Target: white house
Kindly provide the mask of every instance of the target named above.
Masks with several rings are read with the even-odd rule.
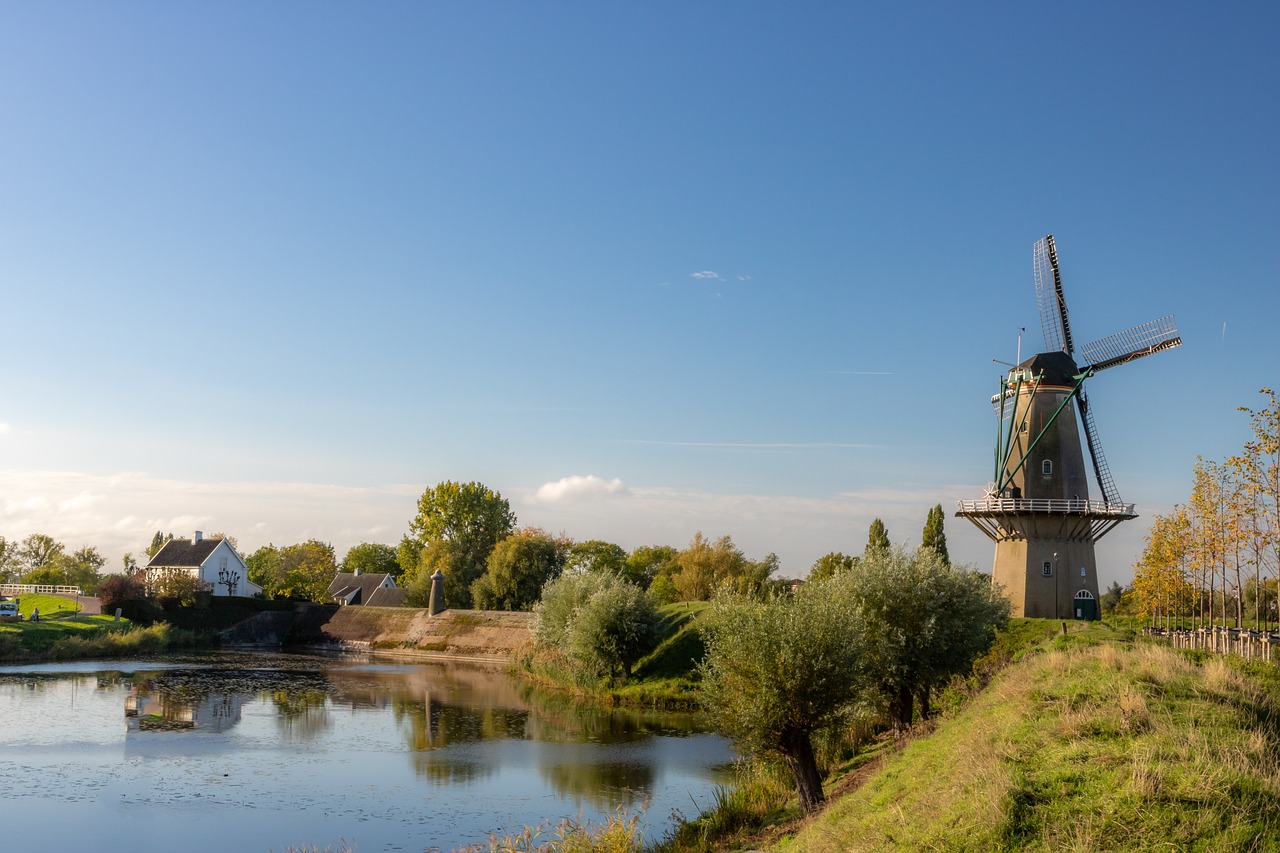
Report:
[[[146,583],[150,587],[163,577],[178,573],[186,574],[199,580],[216,596],[254,596],[262,593],[262,587],[249,581],[247,565],[229,541],[221,538],[204,538],[201,531],[195,531],[193,539],[171,539],[151,559],[145,567]]]

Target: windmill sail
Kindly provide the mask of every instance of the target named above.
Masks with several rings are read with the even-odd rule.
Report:
[[[1080,351],[1085,361],[1095,372],[1159,352],[1179,346],[1181,342],[1173,315],[1164,317],[1109,336],[1081,347]]]
[[[1082,383],[1078,391],[1079,406],[1088,446],[1098,484],[1101,490],[1104,501],[1108,504],[1117,504],[1122,502],[1116,487],[1100,443],[1092,411],[1089,407],[1088,401]]]
[[[1060,351],[1071,354],[1074,350],[1060,272],[1053,237],[1048,235],[1035,244],[1033,251],[1033,262],[1038,306],[1047,351]]]

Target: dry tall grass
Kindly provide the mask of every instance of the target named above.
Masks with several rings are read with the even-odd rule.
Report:
[[[1280,850],[1280,696],[1219,658],[1200,666],[1168,648],[1142,644],[1130,648],[1107,645],[1048,652],[1009,668],[960,715],[906,749],[860,790],[835,803],[784,849],[816,853],[874,850]]]

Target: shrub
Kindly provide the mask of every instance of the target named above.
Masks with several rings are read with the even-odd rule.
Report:
[[[629,677],[634,664],[657,645],[662,622],[652,595],[615,574],[592,572],[569,572],[546,584],[540,601],[536,607],[535,639],[541,647],[555,649],[572,660],[582,672],[596,679],[620,673],[624,679]]]
[[[103,613],[108,612],[125,602],[141,601],[146,595],[145,585],[138,576],[114,574],[106,577],[99,586],[98,593]]]

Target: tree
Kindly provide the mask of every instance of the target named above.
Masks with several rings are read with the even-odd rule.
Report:
[[[877,517],[873,521],[869,528],[868,542],[864,550],[864,555],[869,556],[878,551],[888,551],[892,548],[886,526],[881,519]]]
[[[18,546],[16,555],[18,563],[24,575],[49,565],[55,557],[65,552],[65,546],[47,534],[29,534]]]
[[[117,606],[125,602],[141,601],[146,595],[146,588],[141,579],[129,575],[113,574],[104,578],[98,587],[98,595],[103,613],[109,612]]]
[[[1155,515],[1148,533],[1143,553],[1135,570],[1133,585],[1133,592],[1138,615],[1142,618],[1150,617],[1154,624],[1172,624],[1173,618],[1185,615],[1191,611],[1195,587],[1187,577],[1197,549],[1197,536],[1193,531],[1190,510],[1184,507],[1177,507],[1168,515]]]
[[[407,586],[416,578],[421,568],[422,553],[424,546],[422,542],[406,535],[401,540],[396,550],[396,561],[399,568],[398,573],[403,585]]]
[[[249,581],[260,586],[268,597],[276,599],[281,576],[281,550],[272,544],[266,544],[245,558]]]
[[[351,573],[358,571],[365,573],[383,573],[399,577],[401,570],[397,557],[397,550],[389,545],[374,543],[361,543],[349,549],[342,561],[341,571]]]
[[[810,812],[825,800],[811,738],[815,733],[850,720],[866,685],[864,679],[868,659],[860,640],[865,635],[859,610],[832,592],[835,579],[803,585],[794,595],[755,599],[739,596],[716,598],[702,625],[707,654],[700,667],[700,703],[718,729],[731,736],[740,747],[751,753],[773,753],[782,756],[793,774],[802,810]]]
[[[18,548],[16,543],[11,542],[4,537],[0,535],[0,583],[9,583],[20,569],[19,559],[17,553]]]
[[[679,553],[676,559],[679,569],[670,579],[679,601],[709,600],[716,591],[727,588],[742,593],[760,593],[765,589],[770,575],[778,566],[776,555],[771,554],[759,562],[748,560],[740,549],[736,547],[728,535],[711,542],[698,532],[687,548]]]
[[[311,539],[304,542],[282,548],[280,558],[280,584],[278,588],[278,597],[319,602],[327,601],[327,591],[337,572],[335,553],[331,544]]]
[[[622,574],[627,573],[627,552],[620,545],[600,540],[590,540],[573,544],[569,549],[565,565],[565,571],[591,571]]]
[[[944,563],[950,563],[944,527],[945,516],[941,504],[938,504],[928,512],[922,536],[921,548],[930,548],[936,552]]]
[[[155,556],[166,543],[174,538],[172,533],[165,534],[160,531],[156,531],[153,536],[150,543],[144,552],[149,559]]]
[[[237,538],[223,532],[214,532],[216,533],[207,534],[205,538],[212,540],[226,540],[238,552],[239,546]]]
[[[623,679],[629,679],[633,665],[654,648],[659,637],[662,621],[652,596],[637,585],[612,572],[565,572],[546,585],[536,606],[535,637],[539,646],[558,649],[573,662],[576,672],[591,678],[611,677],[620,672]]]
[[[910,552],[900,549],[879,549],[868,555],[852,570],[834,578],[831,582],[844,600],[861,612],[863,635],[859,643],[871,652],[867,670],[885,702],[893,725],[900,730],[911,726],[918,700],[922,718],[929,718],[931,693],[953,675],[963,673],[992,644],[996,631],[1008,623],[1010,603],[994,589],[989,576],[949,566],[931,548]]]
[[[463,573],[458,569],[457,560],[458,548],[446,540],[437,540],[418,550],[418,565],[405,582],[407,606],[429,608],[432,577],[438,569],[444,577],[443,589],[446,607],[454,607],[457,601],[462,600],[464,591],[459,588]],[[470,590],[465,590],[465,600],[470,602]],[[402,557],[405,551],[403,542],[399,553]]]
[[[422,548],[434,541],[447,541],[454,549],[453,568],[458,575],[451,584],[455,596],[450,606],[469,607],[471,603],[471,584],[484,573],[489,555],[498,542],[514,530],[516,521],[507,501],[498,493],[477,482],[462,484],[446,481],[425,490],[418,502],[418,514],[409,522],[410,532]]]
[[[154,580],[152,586],[155,597],[161,605],[166,608],[177,606],[192,607],[201,603],[206,592],[204,585],[195,575],[185,571],[166,571]]]
[[[86,594],[95,595],[101,578],[100,571],[107,561],[93,546],[85,546],[70,554],[58,553],[43,567],[28,574],[26,582],[31,583],[78,586],[84,590]]]
[[[1124,595],[1124,589],[1119,583],[1113,581],[1106,591],[1101,595],[1100,602],[1100,606],[1103,613],[1109,615],[1115,613],[1120,606]]]
[[[858,563],[858,558],[849,556],[837,551],[833,551],[819,558],[811,567],[808,577],[809,582],[829,578],[853,568]]]
[[[281,547],[269,544],[260,548],[246,559],[250,581],[261,586],[268,596],[273,598],[327,602],[327,591],[337,572],[336,561],[332,545],[312,539],[302,543]]]
[[[1269,624],[1270,610],[1265,607],[1265,597],[1255,591],[1265,589],[1264,572],[1280,573],[1280,403],[1272,389],[1264,388],[1259,392],[1267,398],[1267,405],[1258,411],[1245,406],[1238,409],[1250,415],[1253,438],[1244,444],[1243,452],[1229,460],[1241,483],[1245,517],[1243,524],[1254,569],[1253,588],[1254,615],[1259,624],[1265,615]]]
[[[623,579],[610,583],[591,597],[579,611],[572,631],[570,647],[576,658],[597,675],[611,677],[619,673],[623,681],[630,678],[634,664],[654,649],[660,636],[662,620],[652,596],[637,585]]]
[[[492,610],[530,610],[537,602],[544,584],[561,573],[564,563],[564,556],[560,544],[540,530],[526,529],[503,539],[492,550],[488,558],[486,571],[474,581],[471,590],[471,600],[477,608]]]
[[[679,552],[675,547],[663,545],[653,545],[649,546],[638,546],[627,556],[624,576],[648,590],[659,576],[668,578],[680,569],[677,560]]]

